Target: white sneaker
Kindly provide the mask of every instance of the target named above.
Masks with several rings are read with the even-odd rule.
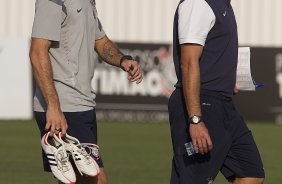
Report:
[[[50,132],[47,132],[43,137],[41,141],[41,144],[44,151],[47,156],[50,167],[53,174],[57,179],[64,183],[69,184],[75,184],[76,180],[76,176],[71,164],[69,160],[69,158],[64,146],[63,142],[55,135],[54,136],[50,136]]]
[[[66,135],[66,136],[62,138],[63,137],[59,137],[64,143],[66,149],[71,155],[77,168],[81,175],[86,174],[84,175],[91,176],[97,176],[100,172],[99,166],[98,165],[94,159],[94,158],[91,157],[82,146],[78,139],[67,134]]]

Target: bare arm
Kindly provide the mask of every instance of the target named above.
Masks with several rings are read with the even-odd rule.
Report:
[[[122,63],[120,62],[123,56],[124,56],[116,45],[116,44],[111,41],[107,36],[104,37],[96,41],[95,45],[95,49],[100,57],[106,62],[117,67],[119,67],[126,71],[129,74],[128,79],[132,82],[136,82],[137,84],[141,82],[143,78],[141,68],[139,64],[134,60],[124,60]]]
[[[96,50],[99,55],[103,60],[109,64],[119,67],[120,67],[120,60],[123,56],[123,55],[119,49],[118,49],[117,45],[110,40],[107,36],[104,37],[98,40],[96,40],[95,47]]]
[[[199,59],[201,56],[203,47],[199,45],[191,44],[182,44],[181,47],[181,66],[182,72],[183,88],[186,106],[188,113],[188,117],[195,115],[202,116],[201,110],[200,97],[200,74]],[[207,129],[203,121],[197,125],[193,124],[189,124],[189,129],[193,144],[195,150],[198,151],[198,147],[201,154],[209,152],[207,151],[212,149],[212,143]]]
[[[183,81],[184,91],[187,110],[189,113],[189,117],[193,115],[201,115],[200,98],[200,79],[199,58],[200,58],[202,51],[202,47],[198,45],[185,44],[187,45],[181,45],[181,65]]]
[[[33,38],[32,41],[30,51],[30,57],[32,65],[34,75],[35,79],[41,90],[43,96],[47,104],[46,121],[46,130],[49,130],[51,127],[51,133],[59,133],[54,129],[62,129],[62,133],[64,134],[66,133],[67,125],[65,118],[61,110],[59,101],[58,97],[53,81],[53,77],[50,58],[49,57],[48,51],[52,42],[48,40]]]

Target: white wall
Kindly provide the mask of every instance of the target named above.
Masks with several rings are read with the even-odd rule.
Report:
[[[146,42],[148,43],[155,42],[159,43],[160,42],[170,43],[172,38],[172,26],[174,11],[177,4],[177,0],[96,0],[99,15],[105,29],[110,37],[112,37],[119,41],[142,42]]]
[[[30,37],[34,14],[34,4],[35,0],[0,0],[0,39],[5,39],[9,38],[16,39],[27,39]]]
[[[233,4],[234,10],[236,14],[238,25],[239,41],[241,45],[264,46],[271,47],[275,46],[276,47],[282,47],[282,0],[232,0]]]
[[[159,42],[170,43],[172,38],[172,24],[174,12],[178,2],[178,0],[96,0],[98,9],[105,28],[108,34],[113,38],[119,41],[144,42]],[[233,6],[237,17],[239,37],[239,41],[241,45],[259,46],[278,47],[282,47],[282,0],[232,0]]]
[[[113,39],[117,41],[144,42],[170,43],[172,39],[172,23],[174,13],[178,0],[96,0],[97,5],[100,17],[106,30],[108,35]],[[236,13],[238,23],[239,39],[241,45],[277,47],[282,47],[282,0],[232,0],[233,6]],[[34,13],[34,4],[35,0],[0,0],[0,38],[28,38],[30,34]]]
[[[25,39],[9,39],[5,40],[3,38],[0,42],[0,91],[0,119],[32,119],[32,85],[31,68],[29,63],[28,54],[29,42]]]
[[[0,0],[0,82],[1,86],[0,93],[0,119],[32,119],[32,77],[30,64],[28,56],[29,44],[29,40],[34,12],[34,1],[30,0]]]

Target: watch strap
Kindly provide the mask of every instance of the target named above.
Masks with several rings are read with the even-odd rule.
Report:
[[[122,62],[124,62],[126,60],[134,60],[132,56],[128,55],[126,55],[122,56],[122,58],[120,60],[120,67],[124,70],[122,66]]]

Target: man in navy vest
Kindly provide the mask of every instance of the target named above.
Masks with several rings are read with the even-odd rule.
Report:
[[[251,133],[244,121],[235,108],[233,102],[232,97],[235,91],[237,91],[235,86],[238,51],[238,46],[237,27],[234,13],[229,0],[181,0],[176,12],[174,22],[174,61],[176,73],[178,80],[175,90],[169,100],[169,111],[174,155],[172,165],[171,184],[211,184],[220,170],[229,182],[230,181],[235,184],[259,184],[263,183],[264,177],[264,171],[262,162],[257,148]],[[191,148],[187,151],[186,146],[191,142]],[[189,151],[193,155],[188,155]],[[196,152],[194,155],[192,149]]]

